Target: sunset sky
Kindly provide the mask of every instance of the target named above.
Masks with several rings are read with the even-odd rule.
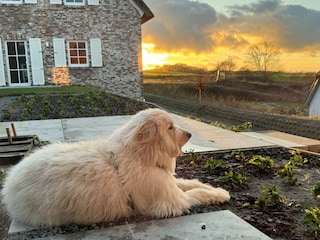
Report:
[[[223,61],[231,57],[237,65],[237,70],[245,66],[245,55],[249,46],[266,41],[270,42],[281,50],[281,70],[289,72],[320,72],[320,0],[219,0],[200,0],[196,1],[182,0],[144,0],[156,17],[142,25],[143,49],[143,69],[150,69],[158,65],[180,63],[213,69],[218,61]]]

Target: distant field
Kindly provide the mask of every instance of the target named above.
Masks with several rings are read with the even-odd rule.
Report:
[[[191,100],[195,101],[199,101],[199,91],[197,88],[197,83],[202,82],[203,86],[201,93],[201,99],[202,103],[236,107],[255,110],[272,113],[277,113],[291,115],[305,116],[307,113],[307,108],[304,104],[309,92],[310,87],[315,78],[313,73],[273,73],[268,80],[263,79],[259,73],[253,72],[238,72],[232,74],[230,78],[216,82],[214,72],[209,72],[202,75],[196,74],[186,74],[175,72],[175,76],[168,72],[160,72],[150,70],[144,77],[144,92],[152,94]]]
[[[190,76],[197,75],[192,73],[179,72],[167,71],[150,70],[146,70],[144,71],[143,72],[143,76],[146,77],[169,77],[167,76],[174,77],[179,77]]]

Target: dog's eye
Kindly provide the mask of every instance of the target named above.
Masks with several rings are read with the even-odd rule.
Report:
[[[173,130],[173,126],[171,124],[168,128],[168,130]]]

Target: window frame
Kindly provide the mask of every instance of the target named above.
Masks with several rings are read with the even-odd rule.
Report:
[[[83,40],[70,40],[72,41],[67,41],[67,47],[68,65],[70,67],[89,67],[89,55],[88,46],[88,42]],[[85,50],[86,56],[85,54],[86,63],[81,64],[79,58],[80,60],[81,56],[79,53],[80,50],[83,51]],[[73,56],[76,56],[78,60],[78,63],[72,63],[72,58],[73,58],[70,53],[72,52],[70,51],[77,51],[77,54]],[[77,47],[75,48],[70,48],[70,43],[76,43],[77,45]],[[85,43],[85,48],[79,48],[78,43]]]
[[[82,0],[82,2],[75,2],[77,0],[72,0],[73,2],[67,2],[67,0],[64,0],[64,5],[69,6],[84,6],[85,4],[85,0]]]
[[[23,4],[23,0],[0,0],[0,3],[3,4]]]

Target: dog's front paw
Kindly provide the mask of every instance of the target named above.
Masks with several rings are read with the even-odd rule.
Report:
[[[215,197],[214,202],[217,203],[221,203],[226,202],[230,200],[230,196],[229,192],[224,189],[220,188],[215,188],[217,189],[213,190],[215,194],[214,193]]]

